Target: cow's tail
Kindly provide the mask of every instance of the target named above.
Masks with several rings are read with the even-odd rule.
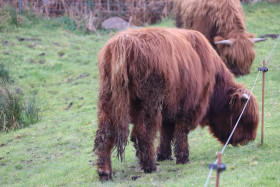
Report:
[[[112,109],[114,129],[114,139],[115,145],[117,149],[117,156],[123,161],[124,151],[127,144],[129,133],[129,123],[130,119],[129,115],[130,101],[130,97],[128,87],[129,83],[128,72],[128,64],[131,57],[132,51],[132,47],[128,40],[130,40],[125,35],[121,35],[116,39],[114,44],[111,47],[111,52],[112,57],[111,64],[111,77],[112,105]]]

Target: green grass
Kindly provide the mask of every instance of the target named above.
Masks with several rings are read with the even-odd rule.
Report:
[[[175,160],[160,162],[157,173],[145,174],[139,168],[132,143],[129,144],[126,150],[126,160],[122,163],[117,161],[115,151],[113,155],[113,175],[114,181],[100,184],[96,170],[96,158],[92,151],[95,132],[97,128],[97,105],[98,79],[97,54],[108,39],[113,36],[113,32],[100,31],[101,37],[72,29],[66,22],[60,19],[48,20],[32,16],[21,16],[23,21],[19,23],[19,27],[4,29],[0,34],[0,63],[3,63],[8,70],[13,89],[20,89],[23,94],[30,97],[35,96],[40,109],[41,121],[26,128],[6,133],[0,132],[0,186],[60,186],[64,185],[95,186],[203,186],[209,173],[208,164],[214,162],[216,158],[215,153],[223,148],[205,129],[198,128],[190,134],[189,140],[190,150],[190,164],[184,165],[176,165]],[[279,134],[280,130],[279,122],[280,106],[280,70],[268,66],[269,70],[266,74],[265,109],[265,128],[264,145],[260,147],[260,129],[259,127],[257,139],[245,146],[232,147],[228,146],[223,157],[223,161],[227,166],[227,170],[221,174],[220,185],[225,186],[280,186],[280,138]],[[280,33],[280,6],[263,3],[244,6],[246,17],[246,25],[249,32],[253,32],[257,35],[276,33]],[[276,40],[270,39],[266,42],[255,45],[257,55],[250,74],[236,79],[239,82],[245,84],[248,89],[252,88],[257,75],[257,69],[273,47]],[[269,59],[270,63],[280,66],[280,43]],[[261,112],[261,74],[253,92],[257,96]],[[172,20],[166,20],[156,26],[169,27],[174,27]],[[213,174],[209,186],[213,186],[215,182],[215,174]],[[131,176],[141,176],[133,182]]]

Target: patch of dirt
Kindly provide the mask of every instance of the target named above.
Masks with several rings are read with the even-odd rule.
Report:
[[[132,176],[131,179],[135,181],[136,180],[142,176]]]
[[[83,74],[79,75],[76,79],[80,79],[90,76],[90,74]]]
[[[28,45],[29,48],[33,48],[36,47],[37,44],[32,44]]]
[[[20,163],[23,164],[30,164],[34,161],[31,159],[29,160],[20,160]]]
[[[63,52],[58,52],[59,57],[61,57],[65,55],[65,53]]]
[[[53,42],[53,44],[57,46],[62,46],[57,42]]]
[[[73,102],[70,102],[68,106],[65,108],[64,109],[64,110],[68,110],[73,106]]]
[[[66,83],[70,83],[74,81],[75,80],[82,79],[90,76],[91,75],[87,73],[83,73],[85,74],[82,74],[75,78],[70,77],[68,78]]]
[[[18,134],[17,134],[15,138],[18,139],[20,139],[24,137],[24,135]]]
[[[4,166],[8,164],[5,163],[0,163],[0,166]]]
[[[39,60],[39,64],[45,64],[45,60]]]
[[[28,59],[27,62],[33,64],[37,64],[35,63],[40,64],[45,64],[45,60],[40,60],[36,61],[33,59]]]
[[[29,59],[26,61],[32,64],[36,63],[35,62],[35,60],[33,59]]]
[[[176,172],[180,169],[176,168],[170,168],[172,169],[167,169],[168,172]]]
[[[3,41],[2,40],[2,45],[5,46],[13,46],[14,44],[7,40]]]
[[[26,38],[17,36],[16,39],[17,37],[18,41],[22,42],[25,41],[43,41],[39,38]]]

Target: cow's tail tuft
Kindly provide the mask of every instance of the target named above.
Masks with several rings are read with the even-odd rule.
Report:
[[[111,65],[111,75],[112,107],[113,115],[114,131],[114,135],[115,135],[114,139],[115,145],[117,149],[117,157],[122,161],[124,157],[123,153],[127,144],[129,133],[129,124],[130,118],[129,116],[130,98],[128,86],[129,86],[128,69],[128,64],[132,54],[132,46],[130,41],[129,43],[129,39],[126,35],[122,35],[115,39],[115,43],[111,47],[112,56]]]

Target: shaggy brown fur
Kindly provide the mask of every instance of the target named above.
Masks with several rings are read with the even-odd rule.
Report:
[[[98,107],[98,129],[96,133],[94,150],[98,156],[98,173],[101,180],[112,179],[111,156],[112,148],[116,145],[118,154],[122,158],[129,133],[129,122],[134,123],[131,135],[131,140],[134,144],[141,168],[148,173],[156,170],[154,141],[157,130],[160,129],[160,143],[157,154],[159,160],[169,159],[171,155],[171,141],[174,141],[174,151],[177,163],[188,163],[189,157],[188,142],[187,138],[190,131],[196,128],[199,123],[203,126],[209,126],[211,133],[224,144],[245,103],[241,98],[242,93],[249,94],[248,90],[241,85],[235,83],[232,75],[203,35],[195,31],[180,29],[148,28],[150,29],[132,30],[123,32],[110,39],[100,52],[98,62],[100,74],[100,87]],[[259,116],[257,102],[253,95],[238,127],[232,138],[230,143],[234,145],[255,139]]]
[[[250,69],[255,57],[254,45],[251,39],[254,38],[254,34],[251,34],[246,31],[244,20],[244,14],[239,0],[174,0],[174,11],[176,22],[176,26],[187,29],[191,29],[199,31],[206,36],[206,37],[219,54],[226,65],[235,75],[245,75],[250,73]],[[231,46],[220,44],[216,45],[215,42],[222,40],[230,40],[233,42]]]

